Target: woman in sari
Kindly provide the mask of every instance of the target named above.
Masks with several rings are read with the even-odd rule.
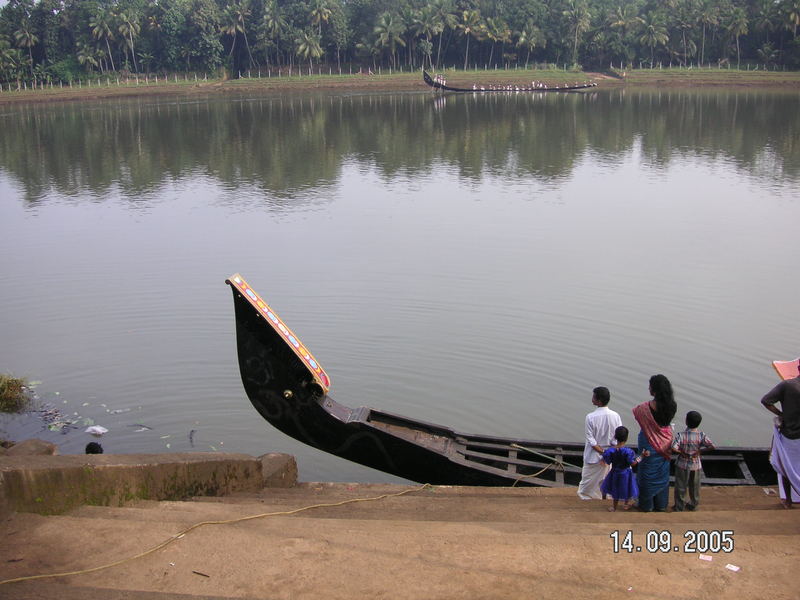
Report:
[[[638,438],[638,448],[640,453],[645,451],[645,457],[638,466],[637,481],[639,488],[639,509],[646,512],[654,511],[665,512],[668,503],[669,493],[669,479],[671,448],[673,433],[671,423],[677,411],[677,407],[670,382],[665,376],[660,374],[650,377],[649,388],[652,399],[633,408],[633,415],[641,429]]]

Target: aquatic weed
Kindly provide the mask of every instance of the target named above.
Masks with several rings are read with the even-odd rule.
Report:
[[[0,374],[0,412],[10,413],[23,411],[29,406],[30,400],[30,395],[25,380],[21,378],[17,378],[7,374]]]

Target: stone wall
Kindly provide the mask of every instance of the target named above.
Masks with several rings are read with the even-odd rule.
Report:
[[[80,505],[120,506],[135,500],[180,500],[195,496],[220,496],[242,491],[256,491],[266,487],[293,487],[297,481],[297,467],[293,456],[282,454],[268,454],[258,458],[242,454],[200,453],[177,453],[149,455],[78,455],[56,456],[40,455],[20,456],[0,455],[0,517],[12,511],[58,514]]]

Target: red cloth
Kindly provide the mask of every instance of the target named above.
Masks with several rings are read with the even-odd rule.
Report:
[[[633,415],[652,447],[663,457],[668,461],[671,457],[671,448],[673,437],[673,431],[671,426],[661,427],[655,420],[649,405],[649,400],[633,408]]]

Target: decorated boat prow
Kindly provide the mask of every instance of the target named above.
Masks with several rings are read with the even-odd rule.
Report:
[[[417,482],[444,485],[511,486],[576,486],[580,483],[584,443],[530,440],[460,433],[449,428],[366,407],[352,408],[336,402],[330,395],[331,378],[299,338],[238,272],[225,281],[231,286],[234,299],[238,360],[244,389],[252,404],[265,420],[287,435],[320,450],[393,475]],[[716,485],[775,484],[775,475],[768,462],[768,448],[721,448],[704,455],[705,483]]]

